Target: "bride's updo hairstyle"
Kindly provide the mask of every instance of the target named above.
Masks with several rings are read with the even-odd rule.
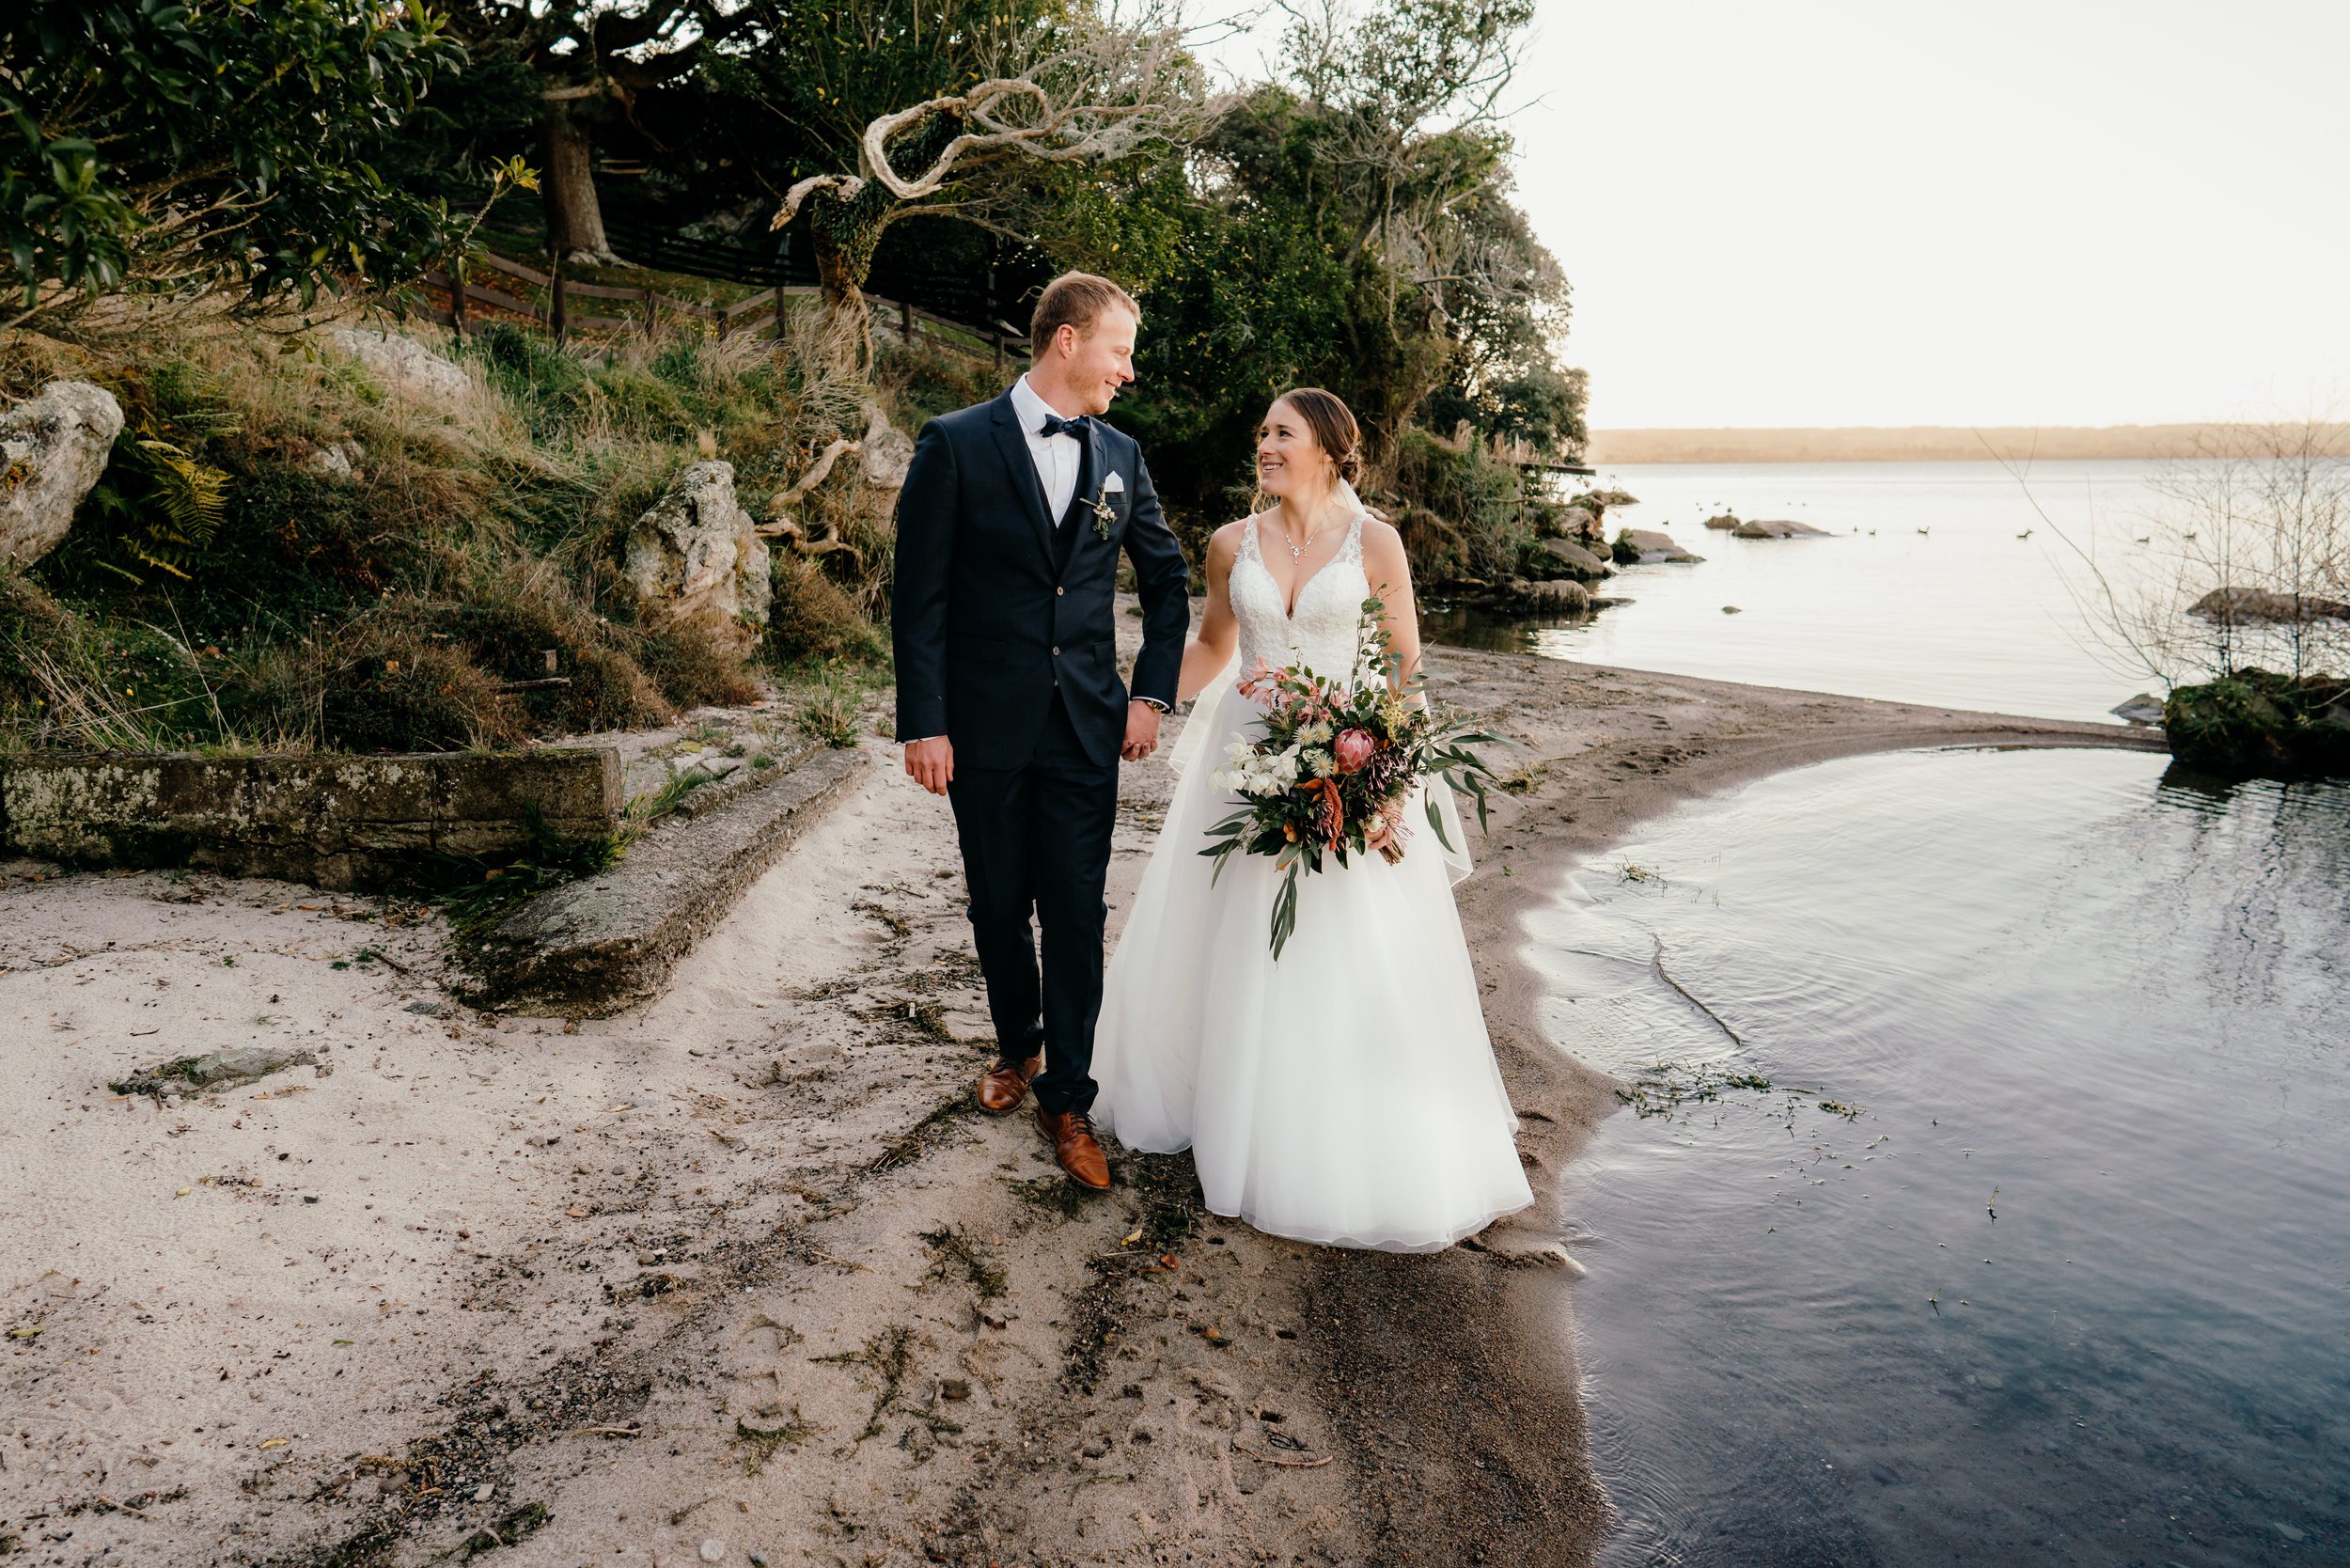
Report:
[[[1283,394],[1275,401],[1289,403],[1313,432],[1318,445],[1335,463],[1338,478],[1352,485],[1358,481],[1362,468],[1360,430],[1355,416],[1339,396],[1316,387],[1297,387]]]

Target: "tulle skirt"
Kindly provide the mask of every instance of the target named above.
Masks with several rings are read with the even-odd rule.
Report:
[[[1208,1207],[1271,1233],[1321,1244],[1403,1251],[1438,1251],[1532,1200],[1512,1138],[1517,1124],[1496,1065],[1445,864],[1417,800],[1407,819],[1418,826],[1399,865],[1371,854],[1301,878],[1295,927],[1277,963],[1269,949],[1270,917],[1281,875],[1268,857],[1236,853],[1214,881],[1206,831],[1238,804],[1209,779],[1259,711],[1222,682],[1222,698],[1200,706],[1190,722],[1214,726],[1183,775],[1107,972],[1093,1060],[1097,1121],[1129,1149],[1165,1153],[1191,1148]]]

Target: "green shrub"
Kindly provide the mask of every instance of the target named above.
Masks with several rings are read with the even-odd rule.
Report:
[[[1493,457],[1473,441],[1459,447],[1418,428],[1405,428],[1397,438],[1384,482],[1375,487],[1380,499],[1387,500],[1409,553],[1416,580],[1434,583],[1467,577],[1489,579],[1509,575],[1534,535],[1522,512],[1520,480],[1514,467]]]
[[[851,749],[859,744],[861,706],[855,690],[827,683],[807,698],[795,717],[801,731],[835,749]]]
[[[909,419],[909,434],[930,418],[994,399],[1015,380],[1023,366],[1009,355],[1004,369],[998,373],[991,361],[938,351],[919,352],[888,338],[876,345],[876,378],[892,391]]]

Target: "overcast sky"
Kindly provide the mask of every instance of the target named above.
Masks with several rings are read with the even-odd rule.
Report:
[[[2350,0],[1542,0],[1512,127],[1523,202],[1575,289],[1566,357],[1592,374],[1594,427],[2126,423],[2266,415],[2350,402]]]

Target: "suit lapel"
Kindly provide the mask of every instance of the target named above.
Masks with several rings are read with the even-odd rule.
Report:
[[[1087,438],[1080,454],[1080,466],[1070,503],[1057,531],[1055,564],[1057,572],[1065,572],[1068,561],[1082,542],[1080,535],[1089,530],[1095,519],[1089,503],[1101,482],[1101,440],[1097,427],[1089,421]]]
[[[1100,427],[1097,421],[1088,420],[1088,432],[1076,495],[1079,503],[1086,507],[1081,520],[1089,526],[1095,521],[1089,503],[1100,493],[1107,472]]]
[[[1048,562],[1055,555],[1053,520],[1048,515],[1045,497],[1026,440],[1009,392],[997,399],[994,423],[996,443],[1011,485],[1028,512]]]

